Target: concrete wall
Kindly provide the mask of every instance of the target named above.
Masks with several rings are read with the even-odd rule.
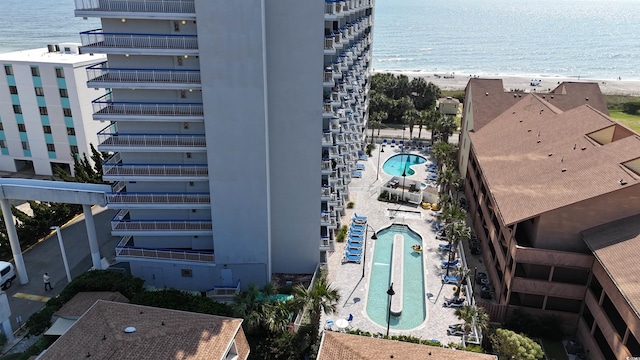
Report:
[[[240,2],[196,0],[195,5],[199,20],[197,24],[199,37],[202,90],[204,104],[211,200],[215,205],[212,209],[216,262],[219,266],[238,264],[257,264],[261,269],[261,278],[256,281],[259,286],[271,280],[271,233],[270,224],[268,124],[264,3],[262,0],[249,0]]]
[[[321,189],[320,160],[322,150],[320,138],[322,133],[322,105],[324,2],[319,1],[303,2],[296,0],[267,1],[266,16],[268,89],[269,109],[269,162],[272,246],[271,253],[274,273],[313,273],[319,260]]]

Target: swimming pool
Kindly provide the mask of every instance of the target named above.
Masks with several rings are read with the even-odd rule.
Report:
[[[391,317],[390,329],[405,330],[416,328],[425,321],[426,315],[426,306],[424,276],[424,269],[422,255],[413,251],[411,245],[423,245],[421,237],[404,225],[393,225],[377,233],[375,242],[366,307],[367,314],[372,321],[383,327],[387,326],[388,297],[387,292],[390,284],[391,270],[391,258],[394,235],[399,234],[404,236],[404,243],[403,306],[402,314],[398,317]]]
[[[411,166],[425,163],[427,160],[423,157],[418,155],[412,154],[398,154],[400,155],[395,155],[386,160],[383,166],[383,171],[390,175],[395,176],[402,176],[404,170],[406,169],[406,176],[410,176],[415,174],[415,171],[411,169]]]

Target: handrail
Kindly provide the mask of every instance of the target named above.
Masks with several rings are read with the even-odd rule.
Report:
[[[215,256],[214,252],[190,250],[181,250],[165,248],[154,248],[130,246],[127,245],[132,238],[131,234],[122,238],[115,248],[116,256],[120,256],[144,258],[167,259],[184,261],[207,262],[215,262]]]
[[[105,133],[101,132],[97,134],[101,146],[107,146],[111,145],[120,146],[146,146],[169,147],[206,147],[206,139],[204,134],[195,134],[191,135],[185,134],[134,134],[112,133]]]
[[[87,68],[88,81],[99,82],[115,82],[152,83],[180,83],[201,84],[200,70],[166,69],[139,69],[111,68],[107,67],[106,62],[104,62]]]
[[[155,34],[127,33],[105,33],[100,28],[80,33],[83,47],[129,48],[152,49],[175,49],[198,50],[197,35],[191,35]]]
[[[165,193],[137,192],[127,192],[125,193],[106,193],[107,202],[110,204],[124,203],[165,204],[169,203],[178,204],[210,204],[210,193],[173,193],[169,192]]]
[[[156,103],[146,102],[117,102],[108,100],[104,101],[101,99],[111,99],[111,92],[101,97],[92,101],[94,114],[99,115],[120,115],[143,116],[204,116],[203,103],[164,103],[160,102]]]
[[[125,1],[121,0],[75,0],[76,10],[103,11],[141,12],[174,13],[195,13],[194,0],[129,0]]]

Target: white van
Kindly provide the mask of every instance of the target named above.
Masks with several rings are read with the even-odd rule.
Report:
[[[8,262],[0,261],[0,287],[3,291],[11,287],[12,282],[16,277],[16,276],[13,264]]]

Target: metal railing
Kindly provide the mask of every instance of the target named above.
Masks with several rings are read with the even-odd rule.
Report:
[[[212,230],[212,221],[192,220],[125,220],[111,219],[111,227],[112,231],[207,231]]]
[[[158,103],[136,102],[123,102],[105,101],[110,98],[111,93],[92,101],[94,114],[101,115],[119,115],[124,116],[128,115],[139,116],[195,116],[199,117],[204,116],[203,107],[203,103]]]
[[[208,166],[205,164],[122,164],[120,153],[116,153],[103,162],[103,176],[173,176],[196,177],[208,177]]]
[[[87,68],[88,81],[104,83],[109,82],[148,83],[162,83],[197,84],[201,84],[200,71],[198,70],[153,69],[138,69],[108,68],[106,61]]]
[[[211,263],[215,261],[214,253],[210,252],[187,250],[178,250],[159,248],[153,248],[130,246],[126,245],[133,237],[129,235],[123,237],[121,241],[115,247],[116,256],[127,257],[148,258],[186,261],[203,262],[207,262]]]
[[[80,32],[82,47],[111,48],[151,49],[173,49],[196,50],[198,49],[197,35],[176,35],[154,34],[138,34],[116,33],[106,33],[99,29]]]
[[[95,11],[107,11],[130,12],[145,12],[168,13],[195,13],[194,0],[75,0],[76,10]]]
[[[204,148],[206,145],[206,139],[204,134],[134,134],[118,133],[114,125],[109,125],[98,133],[98,139],[101,146],[115,146],[150,147],[191,147]]]
[[[134,192],[128,192],[126,193],[106,193],[107,202],[111,204],[210,204],[210,193],[156,193]]]

